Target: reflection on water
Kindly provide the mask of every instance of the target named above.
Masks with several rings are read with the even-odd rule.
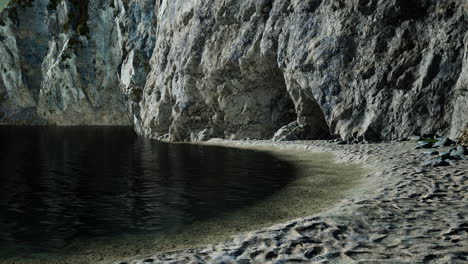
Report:
[[[130,128],[30,128],[0,127],[0,248],[4,245],[40,252],[61,250],[75,240],[83,238],[97,238],[111,235],[183,230],[185,225],[251,204],[274,193],[293,179],[293,169],[286,163],[264,153],[217,147],[181,144],[167,144],[136,137]],[[8,253],[0,251],[0,259]]]

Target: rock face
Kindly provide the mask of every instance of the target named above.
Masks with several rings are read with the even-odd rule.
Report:
[[[153,138],[167,138],[174,141],[195,141],[218,137],[231,139],[254,138],[271,138],[280,128],[300,127],[302,140],[339,136],[346,140],[387,140],[415,135],[436,134],[456,139],[468,123],[468,3],[454,0],[223,0],[202,1],[98,0],[39,0],[35,1],[18,1],[2,14],[0,53],[2,57],[0,91],[4,98],[0,109],[7,118],[26,110],[50,123],[65,124],[126,124],[128,116],[138,133]]]
[[[0,68],[1,72],[0,87],[0,123],[21,123],[69,125],[131,125],[125,105],[127,95],[142,66],[137,63],[132,69],[128,63],[134,61],[134,54],[148,58],[151,54],[154,41],[154,34],[150,34],[153,27],[152,23],[154,4],[143,0],[125,4],[121,1],[61,0],[19,0],[11,2],[9,7],[0,14]],[[122,64],[126,70],[124,78],[120,79]],[[128,73],[129,68],[135,72]]]
[[[343,138],[389,139],[415,134],[433,133],[448,134],[453,137],[467,124],[468,115],[467,72],[468,62],[467,5],[456,1],[324,1],[315,0],[303,1],[282,0],[270,1],[230,1],[164,1],[158,12],[157,42],[153,57],[153,65],[141,103],[142,132],[154,138],[168,132],[172,140],[196,139],[201,131],[205,137],[250,138],[271,137],[277,129],[297,119],[300,124],[320,129],[310,132],[307,138],[324,137],[323,128]]]

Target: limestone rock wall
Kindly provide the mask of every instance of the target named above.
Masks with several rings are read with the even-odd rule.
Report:
[[[252,138],[272,138],[277,130],[286,139],[290,130],[304,139],[325,138],[338,135],[344,139],[389,140],[413,135],[436,134],[456,138],[468,124],[468,5],[466,1],[446,0],[151,0],[21,0],[1,14],[0,33],[1,76],[0,87],[0,109],[4,117],[26,116],[30,118],[36,113],[41,120],[59,124],[133,124],[137,133],[154,138],[162,138],[178,141],[195,141],[218,137],[233,139]]]
[[[152,137],[168,136],[173,140],[194,140],[215,137],[236,138],[271,138],[276,130],[296,120],[309,128],[305,138],[323,138],[328,133],[347,139],[392,139],[417,134],[445,134],[455,138],[468,123],[467,102],[467,3],[462,1],[412,0],[280,0],[164,1],[158,11],[157,39],[147,83],[140,104],[141,131]]]
[[[154,5],[149,1],[141,0],[132,2],[117,0],[15,0],[0,15],[0,58],[0,67],[3,71],[0,80],[0,122],[12,123],[71,125],[131,125],[127,109],[127,84],[134,74],[121,78],[122,65],[135,53],[146,52],[146,56],[150,57],[154,44],[154,34],[151,34]]]

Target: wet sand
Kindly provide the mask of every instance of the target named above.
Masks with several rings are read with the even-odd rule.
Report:
[[[459,161],[454,165],[447,167],[423,167],[422,163],[428,158],[422,153],[426,150],[414,150],[415,142],[375,144],[338,145],[320,141],[289,142],[251,141],[233,141],[213,140],[210,144],[214,144],[270,150],[274,148],[287,152],[333,153],[335,163],[322,161],[322,166],[339,169],[336,163],[358,165],[366,169],[367,173],[361,180],[354,179],[344,185],[350,186],[352,182],[360,182],[346,191],[335,192],[323,189],[333,196],[337,194],[347,198],[330,207],[333,202],[326,199],[308,203],[313,204],[321,203],[326,205],[321,210],[315,206],[307,216],[255,231],[238,234],[229,241],[186,250],[175,251],[126,262],[134,264],[147,263],[466,263],[468,259],[468,160]],[[298,154],[298,165],[303,166],[309,163],[301,158],[305,155]],[[294,207],[300,199],[300,191],[297,198],[289,201],[289,207]],[[314,198],[303,197],[304,203]],[[315,214],[314,210],[321,212]]]

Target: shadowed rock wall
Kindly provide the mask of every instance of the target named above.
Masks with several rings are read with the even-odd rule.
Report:
[[[154,6],[153,1],[137,1],[81,0],[14,0],[0,15],[0,71],[0,122],[20,124],[94,125],[131,125],[126,106],[130,87],[141,69],[148,66],[137,64],[133,65],[135,54],[148,61],[154,47],[153,19]],[[121,79],[121,70],[125,73]],[[132,68],[132,73],[127,72]]]
[[[279,128],[282,135],[289,130],[301,131],[299,136],[304,139],[325,138],[334,135],[346,139],[389,140],[417,134],[438,134],[456,138],[468,124],[468,5],[465,1],[445,0],[226,0],[90,1],[87,5],[87,30],[83,37],[80,17],[74,19],[69,31],[64,30],[68,9],[84,11],[72,0],[58,1],[56,11],[50,11],[48,0],[34,1],[33,7],[20,7],[17,2],[18,16],[7,19],[7,25],[0,26],[0,35],[11,40],[0,44],[0,52],[9,58],[0,63],[8,65],[8,79],[3,74],[0,91],[9,96],[0,106],[3,112],[37,108],[41,118],[53,123],[100,123],[104,120],[123,120],[115,123],[126,123],[127,114],[137,133],[154,138],[166,138],[179,141],[195,141],[218,137],[235,139],[248,138],[271,138]],[[21,31],[21,26],[29,20],[42,22],[38,23],[28,32]],[[75,38],[78,45],[72,53],[67,40]],[[27,37],[33,38],[34,48],[27,45]],[[63,62],[60,58],[64,50],[70,53]],[[1,16],[10,18],[13,11],[9,10]],[[71,93],[62,87],[72,87]],[[2,51],[7,46],[10,52]]]

